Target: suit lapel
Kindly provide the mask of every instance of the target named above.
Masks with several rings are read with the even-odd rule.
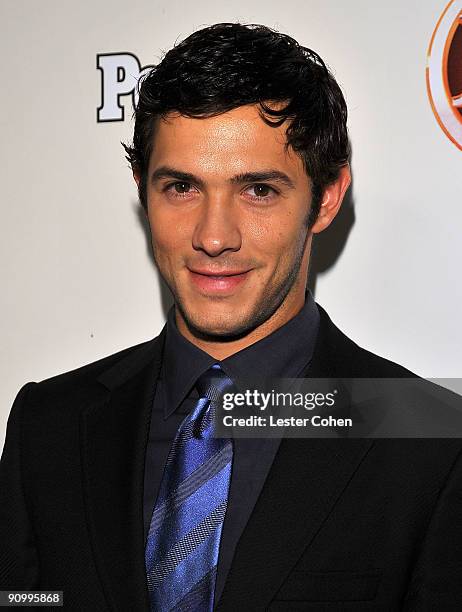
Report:
[[[144,563],[143,498],[144,465],[152,405],[157,379],[159,375],[165,334],[164,329],[159,337],[137,348],[110,370],[101,375],[98,379],[106,388],[106,399],[90,407],[83,413],[81,421],[81,444],[84,494],[88,527],[98,572],[110,608],[116,610],[149,610],[149,604]]]
[[[302,554],[309,546],[373,444],[373,440],[359,439],[283,439],[250,519],[238,543],[230,570],[219,602],[216,609],[220,612],[229,612],[239,609],[265,610]],[[304,376],[315,378],[350,376],[348,369],[354,359],[354,345],[333,325],[325,312],[320,308],[321,322],[312,361]]]
[[[372,444],[371,440],[284,439],[282,442],[253,513],[239,541],[217,610],[222,612],[239,610],[265,610],[300,557],[310,544],[328,516]]]

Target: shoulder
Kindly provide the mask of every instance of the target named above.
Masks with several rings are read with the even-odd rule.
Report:
[[[316,350],[325,358],[329,360],[331,367],[337,375],[361,378],[415,378],[416,374],[399,364],[378,355],[360,346],[339,329],[333,322],[325,310],[317,303],[320,316],[320,324]]]
[[[446,440],[454,439],[453,443],[459,448],[462,443],[462,398],[452,391],[420,376],[399,364],[384,358],[359,346],[338,329],[324,310],[318,306],[321,317],[318,342],[318,353],[324,360],[324,371],[329,372],[329,376],[344,380],[354,386],[356,407],[360,406],[362,417],[365,427],[379,437],[403,438],[438,438]],[[441,441],[436,444],[441,447]]]
[[[68,411],[74,407],[86,405],[92,399],[97,400],[107,394],[107,390],[122,383],[155,359],[162,351],[163,332],[152,339],[126,348],[75,369],[56,375],[38,382],[30,382],[22,387],[16,397],[15,404],[27,404],[30,415],[45,406],[49,412],[54,406]]]

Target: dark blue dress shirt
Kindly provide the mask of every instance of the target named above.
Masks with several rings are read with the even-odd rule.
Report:
[[[256,378],[295,378],[301,375],[310,363],[319,326],[319,312],[311,294],[307,292],[304,306],[296,316],[269,335],[228,357],[220,362],[194,345],[179,332],[176,325],[174,306],[169,310],[166,326],[166,335],[162,366],[154,400],[145,463],[144,498],[144,516],[145,542],[149,529],[150,521],[168,453],[178,427],[194,405],[198,397],[194,385],[199,376],[215,363],[219,363],[227,375],[233,380],[245,379],[251,371]],[[217,572],[215,602],[220,598],[237,543],[251,514],[279,446],[281,438],[255,439],[235,438],[234,443],[233,465],[227,511],[223,528]]]

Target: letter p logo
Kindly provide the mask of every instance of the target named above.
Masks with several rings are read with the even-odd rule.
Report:
[[[138,58],[134,55],[130,53],[108,53],[108,54],[97,54],[97,68],[101,71],[102,77],[101,81],[102,85],[101,90],[101,105],[97,110],[97,122],[118,121],[124,121],[124,108],[121,104],[121,97],[131,95],[133,107],[136,106],[138,96],[137,85],[140,78],[150,70],[153,66],[147,66],[142,69]]]

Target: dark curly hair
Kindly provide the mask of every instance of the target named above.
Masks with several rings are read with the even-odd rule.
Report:
[[[260,24],[219,23],[193,33],[166,53],[161,62],[151,70],[139,83],[139,99],[134,113],[135,121],[133,142],[131,146],[123,145],[132,168],[140,175],[139,196],[142,205],[146,210],[147,173],[152,147],[156,119],[175,111],[185,116],[199,118],[211,117],[247,104],[259,104],[262,118],[269,125],[280,126],[287,120],[286,145],[299,154],[312,184],[312,205],[308,221],[309,228],[316,220],[325,187],[338,178],[340,168],[349,161],[350,150],[347,129],[347,107],[341,90],[319,55],[288,36]]]

